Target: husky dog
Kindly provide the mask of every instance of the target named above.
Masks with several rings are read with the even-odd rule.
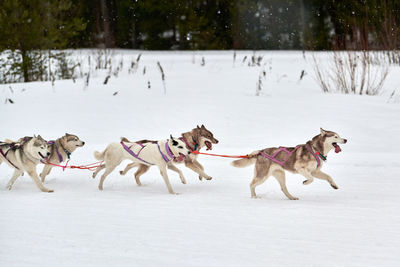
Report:
[[[178,139],[174,139],[171,135],[171,139],[154,142],[154,141],[143,140],[145,143],[135,142],[131,142],[123,137],[120,143],[111,143],[102,153],[95,151],[94,155],[97,160],[104,160],[104,164],[100,165],[93,174],[93,178],[95,178],[98,172],[105,168],[105,171],[102,176],[98,188],[103,191],[103,184],[105,179],[123,160],[128,159],[133,161],[133,167],[141,165],[146,166],[142,168],[146,171],[153,165],[157,165],[165,182],[170,194],[175,194],[171,186],[167,173],[167,168],[178,173],[183,184],[187,184],[182,172],[172,163],[183,161],[191,152],[185,147],[185,143]],[[135,175],[136,183],[140,186],[141,184],[139,178],[141,174]]]
[[[42,183],[36,171],[36,167],[42,160],[46,160],[50,154],[48,150],[47,142],[39,135],[39,136],[21,138],[18,142],[13,142],[8,140],[7,142],[0,142],[0,163],[5,162],[14,169],[14,173],[7,186],[8,189],[11,190],[13,185],[17,178],[27,172],[42,192],[53,192],[53,190],[46,188]]]
[[[314,178],[325,180],[335,189],[339,188],[330,176],[321,171],[321,168],[328,152],[333,149],[338,153],[342,150],[338,144],[344,144],[348,141],[340,137],[337,133],[330,131],[326,131],[321,128],[320,133],[305,144],[300,145],[288,148],[284,147],[276,148],[269,148],[255,151],[248,155],[248,158],[233,161],[233,166],[238,167],[245,167],[255,163],[254,178],[250,184],[251,194],[252,198],[257,198],[255,188],[266,181],[271,175],[275,177],[279,183],[284,194],[291,200],[297,200],[298,198],[291,195],[286,188],[285,175],[285,171],[301,174],[308,179],[302,182],[306,185],[312,183]]]
[[[212,149],[212,144],[218,144],[218,140],[214,138],[213,133],[210,131],[203,125],[201,127],[197,125],[197,128],[194,128],[192,131],[183,133],[179,139],[185,143],[185,147],[191,151],[197,150],[198,152],[202,147],[207,147],[207,151]],[[208,180],[212,180],[212,177],[206,174],[203,167],[197,160],[197,154],[193,153],[185,158],[184,162],[185,166],[189,168],[195,172],[199,174],[199,178],[201,181],[203,177]],[[134,167],[139,166],[139,167],[135,174],[135,177],[139,175],[139,176],[146,172],[148,169],[147,165],[141,164],[132,163],[127,165],[123,171],[119,171],[121,175],[125,175],[130,169]],[[142,140],[137,142],[145,143],[150,142],[156,142],[149,140]],[[180,161],[176,163],[181,163]]]
[[[77,147],[81,147],[86,143],[80,140],[78,136],[71,134],[66,133],[64,136],[54,141],[49,141],[48,144],[50,155],[48,158],[48,162],[53,163],[61,163],[70,158],[71,153],[74,152]],[[42,183],[44,182],[46,177],[50,172],[53,166],[49,164],[46,164],[42,171],[40,175]]]

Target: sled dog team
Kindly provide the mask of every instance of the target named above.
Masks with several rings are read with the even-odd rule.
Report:
[[[119,173],[124,176],[131,168],[138,167],[134,175],[137,185],[141,186],[140,178],[153,165],[157,166],[169,192],[175,194],[168,178],[167,169],[174,171],[178,174],[182,183],[186,185],[186,180],[181,170],[175,166],[181,163],[198,174],[200,180],[206,179],[211,181],[212,177],[205,173],[203,166],[197,160],[198,155],[192,152],[205,148],[210,151],[213,145],[219,142],[207,128],[203,125],[183,134],[178,138],[169,137],[169,139],[157,141],[153,140],[142,140],[133,142],[123,137],[121,141],[109,144],[103,152],[94,152],[95,159],[103,161],[93,173],[93,178],[104,169],[98,188],[102,191],[105,178],[124,160],[132,161]],[[255,164],[254,177],[250,184],[251,196],[257,198],[255,190],[257,186],[262,184],[272,175],[277,179],[284,194],[291,200],[299,199],[290,194],[286,186],[285,171],[300,174],[306,178],[302,183],[307,185],[313,182],[314,178],[325,180],[335,189],[339,188],[329,175],[321,171],[322,166],[326,160],[327,154],[333,149],[338,154],[341,150],[339,144],[343,144],[348,141],[340,137],[337,133],[321,129],[320,133],[304,144],[293,147],[274,147],[253,151],[245,158],[233,161],[232,165],[236,167],[244,167]],[[54,192],[44,185],[45,179],[50,172],[53,166],[47,163],[60,164],[68,160],[74,151],[85,144],[77,135],[67,134],[53,141],[46,141],[41,136],[25,137],[16,141],[6,140],[0,143],[0,165],[3,161],[15,170],[7,186],[10,191],[17,178],[27,172],[42,192]],[[41,174],[37,174],[36,167],[40,162],[45,164]]]

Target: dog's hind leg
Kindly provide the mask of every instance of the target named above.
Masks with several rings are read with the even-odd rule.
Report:
[[[176,167],[176,166],[172,164],[168,164],[167,166],[169,167],[167,168],[178,173],[182,183],[185,184],[186,184],[186,180],[181,170]]]
[[[93,180],[99,172],[103,169],[105,168],[105,164],[101,164],[99,167],[98,166],[94,172],[93,172],[92,176]]]
[[[46,164],[43,169],[41,174],[40,175],[42,183],[44,182],[47,175],[51,172],[52,166],[48,164]]]
[[[270,163],[268,162],[261,163],[258,161],[256,161],[255,168],[254,178],[250,184],[251,196],[253,198],[258,198],[256,194],[255,189],[258,185],[260,185],[265,182],[266,178],[267,180],[269,176],[268,174],[270,166]]]
[[[311,174],[316,178],[328,181],[332,187],[332,188],[337,189],[338,189],[338,187],[331,177],[327,174],[317,169],[318,170],[313,171]]]
[[[17,178],[23,174],[24,173],[19,170],[15,170],[12,177],[8,183],[6,188],[9,190],[11,190],[13,185]]]
[[[30,176],[37,186],[42,192],[54,192],[54,190],[46,188],[42,183],[35,169],[33,170],[28,171],[29,176]]]
[[[159,166],[160,170],[160,172],[162,176],[167,187],[170,194],[175,194],[175,192],[173,190],[168,177],[167,173],[166,166]]]
[[[298,198],[291,195],[288,191],[286,185],[286,179],[284,171],[280,170],[274,170],[272,174],[276,179],[279,182],[281,189],[286,196],[291,200],[298,200]]]
[[[111,165],[108,165],[104,168],[106,168],[104,173],[102,174],[100,182],[98,188],[100,189],[98,190],[103,190],[103,185],[104,181],[109,174],[122,162],[120,160],[120,162],[116,164],[109,166]]]
[[[120,175],[124,175],[131,169],[138,166],[138,163],[131,163],[127,165],[123,171],[120,171]]]
[[[140,176],[146,172],[147,172],[150,167],[150,166],[142,164],[139,164],[139,168],[138,169],[135,173],[134,175],[137,185],[140,186],[142,185],[140,181]]]

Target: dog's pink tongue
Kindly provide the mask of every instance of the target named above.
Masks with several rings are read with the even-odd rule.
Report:
[[[341,152],[341,149],[339,145],[336,144],[334,145],[335,149],[335,153],[337,153]]]
[[[176,158],[177,161],[180,162],[184,160],[184,155],[180,154],[179,157]]]

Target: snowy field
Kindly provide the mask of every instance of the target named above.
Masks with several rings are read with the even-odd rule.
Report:
[[[398,266],[400,259],[400,141],[400,108],[399,91],[388,101],[393,90],[400,90],[400,68],[392,66],[381,96],[323,94],[314,79],[311,53],[304,58],[301,52],[256,52],[264,56],[262,66],[250,67],[242,61],[245,56],[251,57],[251,51],[238,53],[234,64],[232,52],[143,52],[137,72],[128,74],[129,59],[136,58],[139,51],[118,51],[113,56],[124,59],[124,67],[117,77],[112,75],[107,84],[103,84],[108,71],[100,70],[90,76],[89,86],[85,86],[84,79],[56,81],[53,87],[50,82],[36,82],[24,84],[0,85],[0,115],[2,123],[0,140],[38,134],[49,140],[58,138],[66,132],[77,134],[87,144],[73,153],[71,163],[77,165],[95,162],[92,151],[104,149],[107,144],[125,136],[132,140],[144,139],[165,139],[172,133],[175,137],[201,123],[211,130],[220,142],[213,149],[214,153],[239,155],[270,146],[291,146],[304,143],[319,133],[320,127],[335,131],[348,140],[340,154],[330,153],[323,168],[338,184],[340,190],[333,190],[328,183],[318,180],[307,186],[302,184],[304,177],[287,173],[287,189],[301,200],[291,202],[282,193],[276,180],[272,177],[256,189],[261,199],[251,199],[249,186],[254,168],[237,169],[231,166],[229,159],[201,156],[199,160],[213,179],[209,181],[200,181],[195,173],[179,164],[189,184],[182,185],[176,173],[169,172],[170,182],[178,195],[169,195],[158,170],[153,168],[141,178],[143,187],[136,186],[132,171],[125,177],[115,171],[106,179],[102,193],[97,189],[99,178],[92,180],[90,171],[53,169],[46,182],[46,187],[54,189],[55,193],[41,193],[27,175],[18,179],[11,191],[4,189],[13,171],[5,164],[0,165],[0,266]],[[256,82],[264,69],[266,74],[260,96],[256,96]],[[165,71],[165,95],[157,60]],[[94,51],[75,52],[83,56]],[[15,103],[3,104],[10,97]],[[307,74],[298,81],[303,69]]]

